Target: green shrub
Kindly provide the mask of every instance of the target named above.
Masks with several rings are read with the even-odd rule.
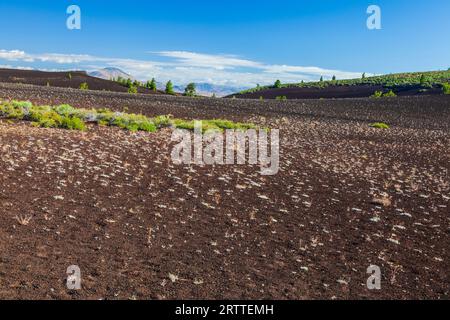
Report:
[[[132,85],[132,87],[131,85],[128,89],[128,93],[132,94],[136,94],[138,93],[138,89],[137,86]]]
[[[370,127],[380,129],[389,129],[390,127],[390,126],[386,124],[381,122],[376,122],[378,123],[373,123],[369,125]]]
[[[278,96],[277,95],[276,100],[282,101],[286,101],[287,99],[287,97],[285,96]]]
[[[35,123],[39,124],[40,127],[47,128],[57,128],[58,126],[57,122],[53,119],[49,118],[44,118]]]
[[[281,88],[282,86],[282,84],[280,80],[276,80],[276,82],[274,84],[274,88]],[[258,88],[259,90],[259,87]]]
[[[383,92],[381,91],[377,91],[370,97],[373,98],[381,98],[383,96]]]
[[[126,130],[135,131],[139,131],[154,132],[161,128],[173,126],[178,128],[192,130],[194,129],[194,121],[190,120],[172,119],[170,115],[149,118],[141,114],[136,114],[121,112],[114,112],[106,108],[100,109],[78,109],[66,104],[55,106],[33,106],[31,102],[10,101],[12,102],[0,102],[0,117],[5,117],[9,119],[32,121],[32,126],[50,128],[62,128],[72,130],[86,130],[86,122],[90,122],[105,126],[116,126]],[[234,129],[238,130],[257,129],[256,125],[245,123],[237,123],[232,121],[220,119],[202,121],[203,131],[210,130],[222,131],[225,129]]]
[[[158,116],[153,119],[153,122],[157,128],[166,127],[170,126],[171,124],[171,116]]]
[[[148,122],[143,122],[139,124],[138,129],[139,130],[149,132],[156,132],[158,128],[156,126],[153,122],[147,121]]]
[[[212,120],[204,120],[200,121],[202,126],[202,132],[209,131],[218,131],[220,132],[226,130],[241,130],[243,131],[251,129],[257,129],[258,127],[253,124],[235,122],[227,120],[219,119]],[[177,129],[194,130],[195,128],[195,120],[190,120],[174,119],[172,123]]]
[[[154,132],[158,129],[151,119],[146,117],[142,115],[130,114],[125,114],[121,113],[116,115],[111,125],[119,126],[118,127],[132,131],[141,131]]]
[[[85,82],[83,83],[81,83],[79,87],[80,90],[89,90],[89,87],[87,83]]]
[[[12,106],[21,108],[25,108],[29,109],[34,105],[29,101],[18,101],[14,100],[12,101],[11,102]]]
[[[54,109],[59,115],[63,116],[67,116],[72,115],[76,113],[76,109],[71,106],[67,104],[63,104],[63,105],[56,106]]]
[[[384,96],[382,97],[397,97],[397,95],[391,90],[386,93],[382,95]]]
[[[390,97],[396,97],[397,95],[391,90],[386,93],[381,92],[383,91],[377,91],[370,97],[373,98]]]
[[[195,83],[190,83],[186,86],[184,95],[187,96],[192,97],[196,96],[196,87]]]
[[[420,85],[423,86],[425,86],[427,82],[427,80],[424,74],[422,74],[419,81],[420,81]]]
[[[443,93],[447,95],[450,94],[450,83],[443,83],[442,87],[443,89]]]
[[[63,117],[61,123],[60,127],[63,128],[71,130],[78,130],[82,131],[86,130],[86,126],[84,122],[84,121],[79,118],[75,117]]]
[[[173,122],[174,127],[180,129],[190,130],[194,130],[194,121],[190,121],[179,119],[174,119]]]

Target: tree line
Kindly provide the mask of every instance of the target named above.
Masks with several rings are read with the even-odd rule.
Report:
[[[128,93],[137,93],[137,88],[145,88],[155,92],[157,91],[157,83],[155,78],[151,78],[153,79],[143,82],[137,80],[133,80],[129,78],[124,78],[120,76],[116,79],[111,79],[114,81],[128,88]],[[197,96],[196,87],[195,83],[189,83],[185,89],[184,95],[193,97]],[[175,94],[173,82],[170,80],[166,83],[164,93],[173,95]]]

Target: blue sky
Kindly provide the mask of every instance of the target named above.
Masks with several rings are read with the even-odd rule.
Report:
[[[93,69],[110,66],[117,66],[141,79],[156,77],[162,82],[171,79],[180,85],[191,81],[244,86],[270,83],[279,78],[286,82],[317,80],[322,74],[326,78],[336,74],[338,78],[349,78],[365,72],[371,74],[446,69],[450,67],[450,2],[446,0],[413,1],[399,0],[350,0],[304,1],[300,0],[282,1],[183,1],[173,0],[169,2],[140,1],[48,0],[23,0],[19,1],[1,1],[0,6],[0,66],[65,70],[70,69]],[[81,8],[82,30],[68,30],[66,26],[66,8],[73,3]],[[367,7],[373,3],[382,9],[382,30],[370,30],[366,27]]]

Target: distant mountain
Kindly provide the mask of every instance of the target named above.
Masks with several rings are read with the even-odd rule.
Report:
[[[196,83],[196,87],[198,95],[207,96],[211,96],[215,95],[218,97],[222,97],[230,95],[250,88],[249,87],[235,86],[220,85],[216,85],[208,83]],[[129,78],[135,81],[135,77],[125,72],[118,68],[110,67],[87,73],[90,76],[107,80],[116,79],[120,77],[127,79]],[[174,85],[174,92],[184,93],[186,85]],[[158,90],[165,90],[166,83],[157,82],[157,86]]]
[[[204,96],[212,96],[214,95],[218,97],[222,97],[226,96],[248,89],[248,87],[229,86],[225,85],[216,85],[208,83],[196,83],[196,88],[197,94]],[[185,89],[185,86],[174,86],[174,90],[178,92],[183,93]]]
[[[117,68],[110,67],[108,68],[104,68],[96,71],[90,72],[87,74],[93,77],[99,78],[107,80],[116,79],[120,77],[127,79],[129,78],[134,80],[134,77]]]

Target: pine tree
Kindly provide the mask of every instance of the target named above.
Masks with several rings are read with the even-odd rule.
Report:
[[[149,89],[153,91],[157,91],[157,84],[155,78],[152,78],[152,79],[150,83]]]
[[[185,91],[185,96],[189,96],[192,97],[196,95],[196,87],[195,83],[190,83],[186,86]]]
[[[132,80],[129,78],[126,80],[126,86],[129,88],[133,86]]]
[[[173,83],[169,80],[166,85],[165,93],[166,92],[168,94],[174,94]]]
[[[274,85],[275,88],[281,88],[282,86],[282,84],[280,80],[276,80],[275,84]]]

